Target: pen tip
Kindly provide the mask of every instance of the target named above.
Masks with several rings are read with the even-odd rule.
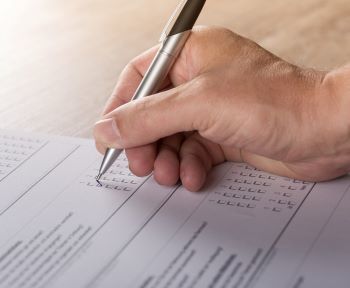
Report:
[[[95,177],[97,184],[98,182],[99,187],[102,187],[103,186],[101,182],[100,181],[100,180],[102,176],[102,174],[100,173]]]

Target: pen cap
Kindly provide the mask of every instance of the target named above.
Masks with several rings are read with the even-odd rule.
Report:
[[[188,0],[186,1],[182,1],[178,6],[171,18],[162,34],[160,41],[163,41],[167,37],[187,31],[192,29],[196,21],[199,16],[204,5],[206,1],[204,0]]]

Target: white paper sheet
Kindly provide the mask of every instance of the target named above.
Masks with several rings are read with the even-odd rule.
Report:
[[[235,163],[226,163],[213,169],[206,186],[201,193],[190,193],[181,186],[171,187],[162,187],[155,183],[152,177],[138,178],[129,173],[127,160],[122,155],[102,181],[104,187],[99,187],[94,179],[101,159],[90,140],[20,134],[0,131],[0,287],[190,287],[257,287],[350,287],[350,207],[349,176],[329,183],[315,184],[275,176],[255,169],[245,164]]]

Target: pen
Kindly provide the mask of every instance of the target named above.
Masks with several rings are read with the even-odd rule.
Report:
[[[205,0],[189,0],[181,2],[168,22],[161,36],[160,41],[162,43],[157,53],[144,77],[131,100],[136,100],[150,95],[155,93],[159,90],[160,86],[167,75],[185,44],[198,17],[205,3]],[[118,149],[108,148],[105,154],[96,179],[98,182],[101,178],[108,170],[122,152],[122,149]]]

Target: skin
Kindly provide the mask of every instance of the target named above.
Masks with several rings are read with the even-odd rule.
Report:
[[[185,187],[191,191],[197,191],[204,185],[208,173],[212,167],[226,161],[246,162],[260,169],[284,176],[311,181],[329,180],[349,172],[350,166],[350,66],[345,66],[336,70],[327,72],[297,67],[273,55],[255,43],[223,28],[207,27],[197,27],[191,35],[176,63],[163,84],[163,92],[135,101],[129,102],[157,51],[157,46],[137,57],[128,64],[122,73],[114,91],[107,104],[101,120],[95,124],[94,133],[97,147],[101,154],[105,152],[106,147],[125,148],[132,172],[139,176],[145,176],[154,171],[154,177],[161,185],[174,185],[180,180]]]

